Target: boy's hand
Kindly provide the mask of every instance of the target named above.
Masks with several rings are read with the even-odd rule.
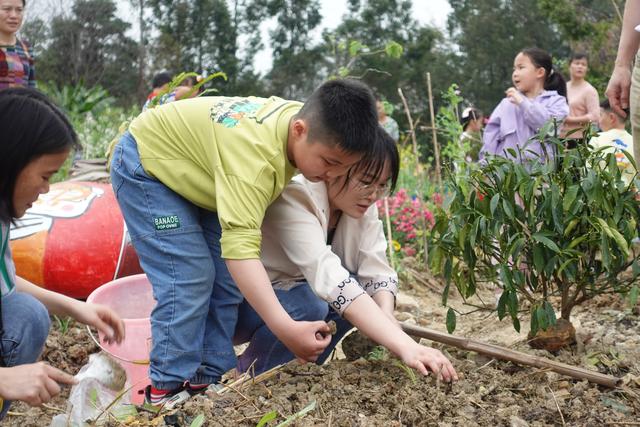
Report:
[[[509,101],[516,105],[520,105],[522,103],[523,99],[521,95],[517,89],[513,87],[508,88],[505,93]]]
[[[457,374],[452,364],[439,350],[424,346],[414,342],[407,346],[406,350],[400,354],[402,361],[408,366],[415,369],[424,375],[429,375],[429,371],[433,372],[438,378],[447,382],[459,380]]]
[[[110,308],[99,304],[91,304],[78,301],[73,308],[72,317],[84,324],[95,327],[101,333],[106,343],[121,343],[125,336],[125,328],[123,320]]]
[[[78,382],[70,375],[43,362],[38,362],[40,363],[20,365],[13,367],[0,369],[0,396],[7,400],[16,400],[23,401],[32,406],[38,406],[48,402],[54,397],[60,393],[60,384],[74,385]]]
[[[316,321],[312,322],[302,321],[296,321],[279,336],[284,345],[300,360],[310,362],[316,361],[330,342],[331,340],[330,327],[323,321]]]

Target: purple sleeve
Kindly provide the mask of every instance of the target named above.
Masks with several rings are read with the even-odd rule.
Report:
[[[535,130],[539,129],[552,118],[556,118],[558,120],[563,120],[569,113],[569,107],[566,100],[563,96],[558,95],[543,99],[540,103],[533,102],[525,96],[520,106],[523,112],[523,117],[525,124]]]
[[[502,107],[504,99],[493,111],[487,124],[483,132],[483,145],[479,154],[480,159],[483,159],[485,153],[491,154],[495,154],[500,140],[500,127]]]

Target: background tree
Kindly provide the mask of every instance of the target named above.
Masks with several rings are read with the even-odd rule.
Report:
[[[49,40],[41,43],[38,50],[40,54],[37,66],[39,80],[52,82],[60,86],[69,85],[102,86],[123,102],[129,104],[135,100],[137,81],[135,74],[137,53],[137,44],[125,34],[130,25],[115,16],[116,6],[112,0],[76,0],[69,16],[60,15],[52,19],[48,33]]]
[[[480,2],[473,0],[449,0],[453,12],[448,17],[448,27],[451,39],[457,45],[459,52],[458,58],[460,71],[464,77],[459,80],[462,91],[481,109],[489,113],[504,96],[504,92],[511,84],[512,64],[517,52],[523,48],[535,46],[548,51],[556,59],[566,58],[569,53],[569,47],[556,25],[540,8],[537,0],[485,0]]]

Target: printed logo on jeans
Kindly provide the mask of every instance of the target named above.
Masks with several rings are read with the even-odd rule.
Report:
[[[176,215],[167,215],[169,216],[155,217],[153,218],[155,227],[157,231],[164,230],[180,228],[180,218]]]

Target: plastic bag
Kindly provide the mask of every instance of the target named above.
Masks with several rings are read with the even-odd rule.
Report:
[[[79,372],[75,377],[80,382],[71,388],[66,414],[59,414],[53,418],[50,427],[81,427],[89,425],[99,425],[103,423],[111,416],[123,420],[137,413],[135,406],[130,404],[129,394],[126,388],[126,372],[118,362],[103,352],[90,355],[89,361]]]

